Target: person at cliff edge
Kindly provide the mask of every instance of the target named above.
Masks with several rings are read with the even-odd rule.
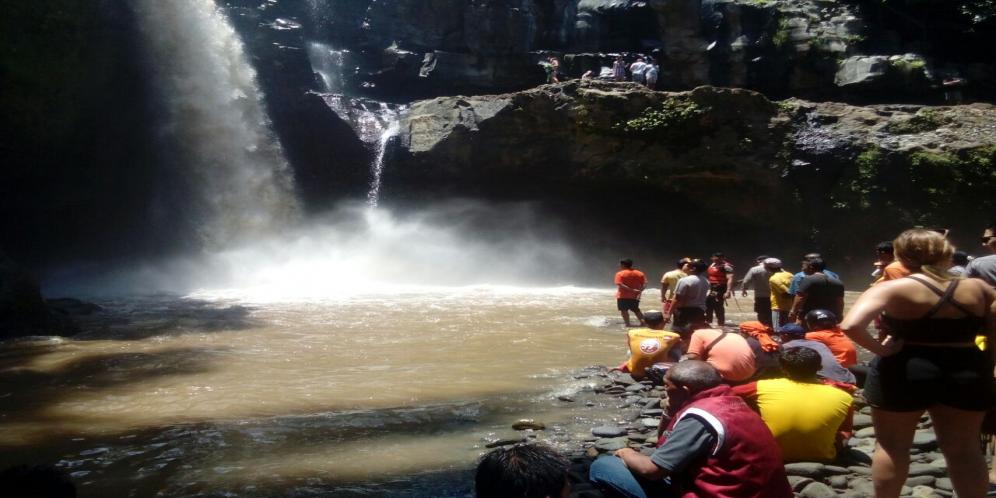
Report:
[[[633,311],[639,321],[639,325],[644,325],[645,323],[643,314],[639,308],[640,298],[646,284],[646,279],[645,274],[641,271],[633,268],[633,261],[627,258],[619,261],[620,270],[615,275],[614,282],[617,287],[616,297],[617,301],[617,308],[620,312],[624,322],[627,327],[632,326],[630,320],[629,311]]]
[[[631,448],[624,448],[595,460],[589,470],[589,480],[612,495],[630,498],[667,497],[671,496],[729,498],[792,498],[793,493],[784,470],[781,451],[774,437],[759,415],[753,411],[722,382],[719,372],[705,361],[688,360],[671,367],[664,378],[668,397],[668,421],[657,448],[649,457]]]

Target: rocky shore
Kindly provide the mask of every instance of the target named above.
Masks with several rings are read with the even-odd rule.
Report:
[[[628,374],[608,371],[606,367],[589,367],[577,373],[574,377],[589,380],[588,388],[572,396],[561,396],[557,402],[573,405],[576,415],[570,427],[558,427],[546,434],[544,424],[532,421],[518,424],[522,438],[492,442],[491,447],[533,438],[553,444],[565,451],[573,463],[569,474],[572,484],[571,498],[598,498],[606,496],[587,481],[588,469],[593,459],[625,447],[630,447],[649,455],[656,446],[658,422],[663,411],[661,406],[666,397],[664,389],[648,380],[636,381]],[[806,498],[851,497],[874,497],[870,464],[875,440],[869,408],[858,390],[855,397],[854,435],[848,444],[848,449],[833,463],[799,462],[786,464],[786,472],[797,496]],[[945,460],[939,451],[929,416],[923,415],[914,439],[909,476],[901,496],[913,498],[946,498],[954,495]],[[603,409],[614,406],[616,411]]]

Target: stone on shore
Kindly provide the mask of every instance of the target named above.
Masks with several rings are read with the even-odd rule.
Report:
[[[592,429],[591,431],[594,436],[601,438],[613,438],[617,437],[624,436],[627,432],[626,428],[622,427],[604,426],[600,426]]]
[[[807,477],[818,480],[823,478],[824,470],[824,464],[813,462],[799,462],[797,463],[790,463],[785,465],[786,474],[793,476]]]

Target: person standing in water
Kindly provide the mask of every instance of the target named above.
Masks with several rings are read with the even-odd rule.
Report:
[[[645,325],[643,314],[639,308],[640,298],[646,284],[646,278],[643,272],[633,268],[633,261],[627,258],[619,261],[620,270],[615,275],[614,282],[617,288],[616,296],[617,302],[617,308],[620,312],[624,322],[627,327],[631,326],[629,311],[633,311],[639,321],[639,325]]]

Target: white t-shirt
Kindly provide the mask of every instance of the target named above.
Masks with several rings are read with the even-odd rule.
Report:
[[[680,279],[677,284],[675,290],[675,295],[681,298],[681,307],[698,307],[705,310],[706,306],[705,304],[710,290],[709,282],[704,274],[692,275]]]

